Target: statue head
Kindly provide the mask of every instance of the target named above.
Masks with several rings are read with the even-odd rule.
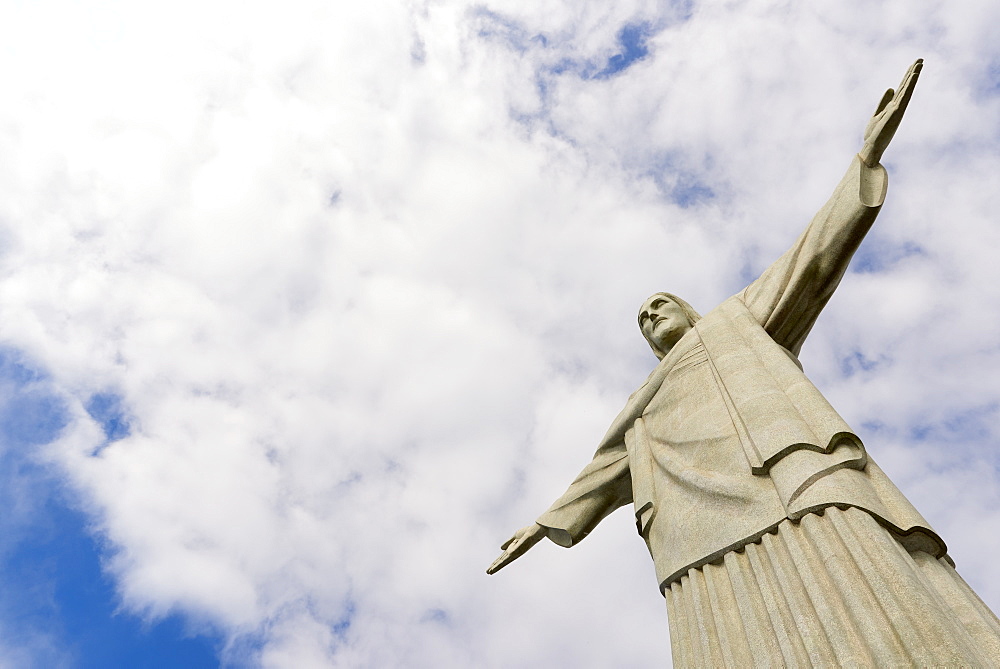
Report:
[[[701,317],[690,304],[675,295],[660,291],[649,297],[641,306],[638,317],[639,327],[657,358],[661,360],[673,346]]]

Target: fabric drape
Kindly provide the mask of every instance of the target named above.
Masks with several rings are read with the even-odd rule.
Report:
[[[821,514],[808,514],[798,522],[784,521],[772,532],[711,564],[690,570],[666,591],[674,667],[993,667],[1000,657],[1000,622],[963,580],[948,561],[919,550],[910,553],[864,510],[829,507]]]

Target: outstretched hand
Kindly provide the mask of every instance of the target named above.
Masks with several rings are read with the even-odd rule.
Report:
[[[910,67],[896,90],[888,89],[882,98],[873,116],[866,127],[864,137],[865,143],[859,155],[865,164],[872,167],[879,163],[884,150],[886,149],[899,125],[915,86],[923,64],[923,59],[917,59],[915,63]]]
[[[504,552],[493,562],[487,570],[487,574],[492,575],[522,555],[547,535],[547,529],[536,523],[519,530],[509,539],[500,546]]]

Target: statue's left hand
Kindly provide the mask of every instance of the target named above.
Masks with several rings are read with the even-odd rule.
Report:
[[[487,574],[492,575],[522,555],[546,536],[547,532],[546,528],[536,523],[519,530],[509,539],[500,546],[504,552],[495,560],[487,570]]]
[[[864,138],[865,143],[859,154],[864,163],[870,167],[877,165],[900,123],[915,86],[923,64],[923,59],[917,59],[915,63],[909,68],[900,85],[895,91],[891,88],[886,91],[866,128]]]

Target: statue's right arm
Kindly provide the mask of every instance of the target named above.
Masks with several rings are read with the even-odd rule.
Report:
[[[632,502],[632,489],[628,455],[624,441],[609,447],[602,447],[566,490],[536,522],[547,529],[547,537],[558,545],[568,548],[583,540],[607,515],[624,505]]]
[[[487,570],[488,575],[494,573],[519,557],[545,537],[564,547],[569,547],[581,541],[604,518],[614,510],[632,501],[632,491],[628,457],[624,441],[602,445],[591,462],[587,465],[565,492],[534,524],[517,531],[501,548],[504,552]]]

